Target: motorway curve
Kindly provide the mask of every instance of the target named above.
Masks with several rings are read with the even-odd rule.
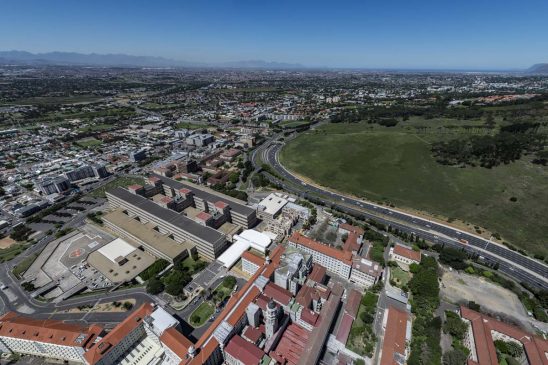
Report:
[[[499,264],[498,270],[520,282],[524,282],[538,288],[548,289],[548,266],[542,262],[520,254],[504,246],[483,238],[441,223],[416,216],[369,202],[331,191],[321,187],[304,182],[297,176],[288,170],[279,162],[278,154],[283,145],[274,143],[266,142],[261,148],[254,150],[252,162],[257,163],[257,154],[261,154],[262,160],[270,165],[284,180],[282,181],[273,176],[267,174],[269,178],[287,190],[304,197],[310,194],[327,204],[334,205],[338,208],[352,215],[362,218],[370,218],[404,232],[413,234],[431,242],[438,243],[457,248],[464,248],[467,252],[479,254],[486,262]]]

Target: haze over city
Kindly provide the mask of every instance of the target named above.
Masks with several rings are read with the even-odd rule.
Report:
[[[139,56],[158,56],[181,61],[216,63],[250,60],[262,60],[305,65],[311,67],[395,68],[404,69],[442,69],[509,70],[526,68],[534,64],[548,61],[548,21],[548,2],[540,0],[494,2],[469,0],[454,2],[426,0],[422,1],[344,1],[340,4],[329,1],[187,1],[183,2],[163,1],[34,1],[3,1],[0,16],[0,50],[19,50],[37,53],[56,51],[87,53],[121,53]]]

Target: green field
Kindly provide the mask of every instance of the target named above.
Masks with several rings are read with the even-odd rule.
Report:
[[[194,310],[190,316],[190,324],[194,327],[200,327],[204,325],[214,312],[214,307],[207,302],[204,302]]]
[[[102,142],[92,137],[88,138],[85,138],[77,141],[76,143],[80,146],[85,148],[98,146],[102,144]]]
[[[504,240],[534,253],[548,254],[546,240],[548,229],[548,191],[547,187],[548,169],[531,163],[525,159],[490,169],[475,167],[460,168],[438,164],[431,155],[429,143],[444,138],[454,138],[461,134],[479,134],[487,132],[480,128],[459,129],[464,125],[473,126],[480,122],[442,119],[430,120],[413,119],[403,125],[389,128],[363,123],[325,125],[317,130],[304,133],[288,143],[281,153],[281,161],[288,168],[325,186],[371,200],[389,202],[399,207],[415,209],[436,215],[441,219],[456,218],[501,234]],[[518,198],[514,203],[509,199],[513,197]]]
[[[279,123],[279,126],[285,129],[295,128],[308,125],[311,123],[308,121],[300,120],[302,121],[284,121]]]
[[[102,197],[102,198],[106,197],[105,191],[118,187],[122,187],[126,188],[127,186],[135,184],[144,185],[144,179],[140,177],[120,177],[116,179],[97,189],[88,194],[94,197]]]
[[[65,104],[90,103],[96,102],[102,100],[103,97],[92,95],[75,95],[71,96],[46,96],[25,98],[21,99],[11,102],[5,103],[5,105],[31,105],[42,104],[46,105]]]

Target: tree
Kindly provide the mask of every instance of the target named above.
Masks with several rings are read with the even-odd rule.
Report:
[[[452,349],[444,354],[443,357],[443,364],[446,365],[463,365],[465,364],[467,360],[467,356],[465,353],[458,349]]]
[[[411,263],[409,266],[409,271],[414,274],[418,272],[420,268],[419,264],[415,263]]]
[[[495,340],[494,343],[495,347],[500,353],[508,355],[512,357],[517,358],[521,357],[523,353],[523,346],[520,344],[514,342],[499,340]]]
[[[444,264],[448,265],[457,270],[464,270],[467,266],[466,261],[468,257],[466,252],[452,248],[448,247],[444,247],[441,251],[439,258],[440,262]]]
[[[236,184],[239,180],[240,175],[239,174],[238,172],[233,172],[229,175],[228,179],[231,183]]]
[[[164,289],[164,285],[161,280],[155,277],[152,277],[148,282],[146,288],[147,292],[154,295],[157,294],[161,293]]]
[[[222,285],[226,288],[232,289],[233,288],[234,288],[237,283],[236,278],[232,276],[228,276],[224,278],[223,283]]]
[[[445,323],[443,327],[444,333],[448,333],[455,338],[461,340],[465,337],[467,330],[467,326],[465,322],[460,319],[458,315],[451,311],[447,311],[446,314],[447,318]]]

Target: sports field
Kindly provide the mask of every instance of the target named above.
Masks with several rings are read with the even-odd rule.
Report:
[[[393,128],[380,127],[365,123],[342,124],[327,124],[316,130],[303,133],[284,147],[281,153],[281,162],[288,168],[324,186],[371,200],[390,202],[399,207],[415,209],[437,215],[440,219],[457,218],[500,234],[504,240],[533,253],[548,254],[546,240],[548,229],[548,191],[547,187],[548,169],[523,160],[489,169],[477,167],[460,168],[438,164],[430,154],[430,143],[441,138],[452,138],[463,131],[443,127],[459,123],[473,126],[474,122],[443,120],[413,120]],[[483,133],[472,129],[467,129],[466,133]],[[425,129],[418,128],[424,123]],[[509,198],[518,198],[514,202]]]

